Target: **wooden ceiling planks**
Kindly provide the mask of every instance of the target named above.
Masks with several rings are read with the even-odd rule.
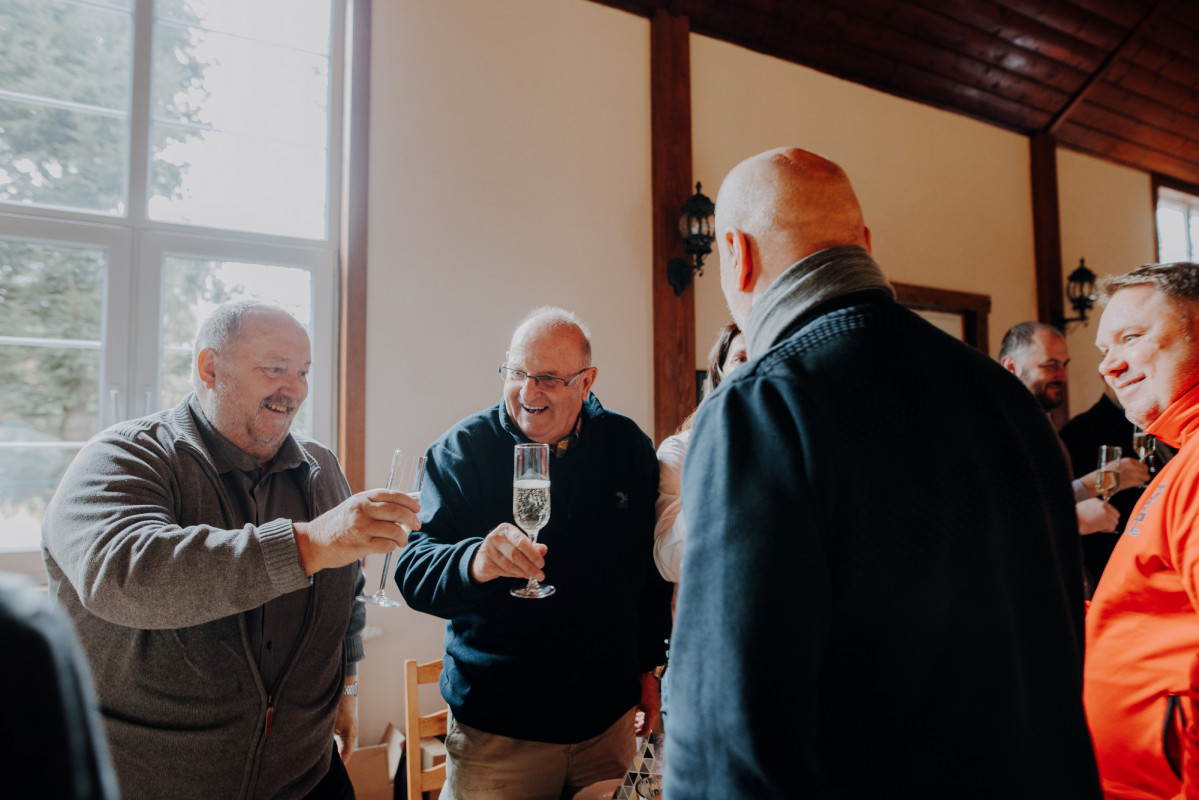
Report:
[[[1025,135],[1052,132],[1059,145],[1190,184],[1199,184],[1199,2],[1192,0],[820,0],[592,0],[650,18],[659,8],[688,17],[691,30],[892,94],[954,112]]]

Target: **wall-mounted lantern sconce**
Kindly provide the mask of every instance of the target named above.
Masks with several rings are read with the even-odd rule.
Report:
[[[1069,318],[1061,317],[1059,327],[1064,328],[1066,323],[1075,322],[1085,322],[1087,318],[1087,313],[1094,305],[1096,299],[1095,290],[1096,275],[1085,265],[1085,259],[1080,258],[1079,266],[1068,276],[1066,290],[1069,301],[1078,316]]]
[[[693,264],[682,258],[671,259],[667,267],[669,281],[674,289],[676,296],[681,296],[684,291],[692,282],[694,271],[702,275],[703,257],[711,253],[711,245],[714,239],[714,203],[701,192],[702,183],[696,183],[696,193],[683,204],[679,224],[679,232],[685,243],[688,255],[693,259]]]

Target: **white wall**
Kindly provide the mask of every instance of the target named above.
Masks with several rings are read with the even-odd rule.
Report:
[[[1057,154],[1063,280],[1078,266],[1079,258],[1085,258],[1087,266],[1099,276],[1121,274],[1156,259],[1155,250],[1152,184],[1148,174],[1060,148]],[[1086,323],[1070,323],[1067,332],[1071,358],[1069,396],[1071,416],[1086,410],[1101,396],[1104,384],[1097,371],[1099,359],[1094,340],[1101,308],[1095,308]],[[1070,308],[1068,316],[1076,316]]]
[[[714,199],[723,176],[740,160],[776,146],[795,145],[824,155],[840,164],[850,175],[873,236],[874,254],[888,278],[901,282],[991,295],[992,303],[990,323],[991,355],[997,350],[999,337],[1013,324],[1035,316],[1035,275],[1027,139],[965,118],[888,95],[708,38],[691,36],[693,171]],[[718,278],[718,261],[714,254],[696,286],[697,365],[702,366],[717,329],[729,319]]]
[[[652,433],[651,225],[648,20],[592,3],[555,0],[387,0],[373,4],[366,422],[366,475],[368,483],[382,483],[393,447],[424,448],[459,419],[500,400],[497,370],[514,323],[533,306],[550,303],[573,309],[591,326],[598,377],[594,393],[608,406],[629,415]],[[431,659],[441,654],[442,621],[413,611],[369,607],[368,625],[382,627],[382,636],[367,641],[368,657],[361,667],[360,742],[379,742],[388,720],[399,722],[402,711],[400,672],[403,658]],[[378,580],[379,562],[368,563],[368,580]]]

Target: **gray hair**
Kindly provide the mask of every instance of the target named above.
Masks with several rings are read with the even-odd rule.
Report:
[[[1192,262],[1148,263],[1122,275],[1106,277],[1099,282],[1100,302],[1107,302],[1114,294],[1122,289],[1143,285],[1150,285],[1168,299],[1181,316],[1189,321],[1199,310],[1199,264]]]
[[[1066,339],[1065,334],[1058,328],[1050,324],[1034,321],[1027,321],[1018,324],[1009,329],[1002,339],[998,357],[1000,359],[1024,350],[1032,345],[1037,335],[1043,332],[1060,339]]]
[[[582,354],[587,366],[591,366],[592,353],[591,344],[591,334],[589,328],[575,313],[560,307],[546,305],[535,308],[526,314],[515,327],[510,341],[515,339],[517,332],[528,323],[536,319],[544,324],[552,331],[556,333],[566,329],[571,329],[579,334]]]
[[[190,384],[198,391],[201,387],[197,366],[200,353],[204,350],[211,348],[218,353],[241,335],[244,314],[251,311],[259,311],[292,315],[283,307],[273,303],[251,299],[229,301],[220,305],[201,323],[194,342]]]

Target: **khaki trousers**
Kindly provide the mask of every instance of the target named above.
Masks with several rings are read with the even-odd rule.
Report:
[[[582,788],[594,782],[623,777],[636,752],[634,729],[635,709],[631,709],[606,731],[591,739],[572,745],[555,744],[521,740],[487,733],[458,723],[451,715],[446,739],[447,759],[447,779],[441,794],[441,800],[568,800]]]

